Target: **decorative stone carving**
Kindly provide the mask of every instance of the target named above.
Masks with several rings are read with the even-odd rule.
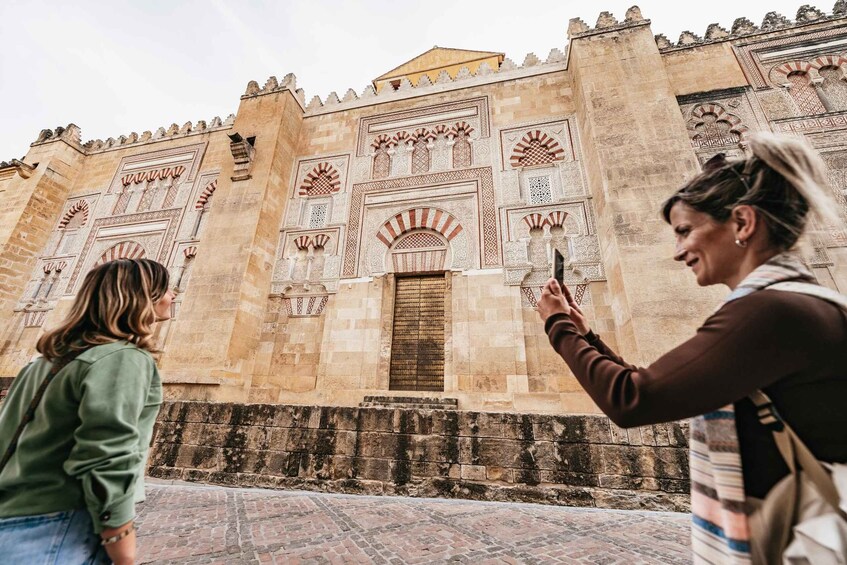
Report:
[[[798,23],[805,23],[814,21],[825,18],[825,14],[820,10],[810,5],[804,5],[799,8],[795,18]]]
[[[619,24],[618,20],[608,11],[604,11],[599,14],[595,27],[598,29],[613,27]]]
[[[705,40],[715,40],[728,38],[730,34],[727,30],[716,23],[714,23],[709,25],[706,31],[705,36]]]
[[[731,30],[731,34],[736,36],[741,35],[745,35],[753,33],[758,31],[758,27],[750,20],[744,17],[741,17],[736,19],[733,23]]]
[[[0,163],[0,169],[9,169],[14,168],[16,173],[22,178],[26,179],[30,177],[35,169],[35,166],[27,164],[20,160],[16,159],[13,159],[9,162],[4,161]]]
[[[246,180],[252,178],[250,171],[254,155],[254,151],[253,144],[256,138],[252,137],[245,139],[237,132],[229,135],[231,141],[230,148],[234,161],[234,168],[231,180],[236,181]]]
[[[762,31],[768,31],[790,26],[791,22],[785,16],[773,11],[767,13],[764,17],[761,27]]]
[[[42,130],[33,144],[34,145],[61,140],[65,141],[70,144],[77,147],[81,146],[81,129],[76,125],[72,123],[65,127],[58,126],[53,130],[46,129]]]
[[[702,42],[702,38],[691,32],[686,30],[682,32],[679,38],[678,43],[679,46],[685,46],[697,44]]]
[[[645,21],[645,20],[640,9],[637,5],[634,5],[628,9],[625,14],[625,23],[640,23]]]

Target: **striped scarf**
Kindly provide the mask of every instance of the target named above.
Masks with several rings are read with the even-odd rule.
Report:
[[[692,549],[695,563],[751,564],[750,535],[745,508],[745,498],[741,456],[735,421],[734,404],[694,418],[691,423],[690,458],[692,520]],[[814,276],[796,255],[784,253],[772,258],[749,274],[727,297],[724,304],[752,293],[778,282],[789,280],[815,281]]]

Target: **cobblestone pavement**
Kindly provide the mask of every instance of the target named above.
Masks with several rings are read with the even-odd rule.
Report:
[[[294,491],[279,491],[158,482],[148,484],[148,499],[139,509],[139,563],[230,564],[246,563],[305,564],[377,563],[390,564],[453,563],[496,564],[500,563],[655,564],[689,563],[689,515],[670,513],[598,510],[523,504],[411,498],[341,495]]]

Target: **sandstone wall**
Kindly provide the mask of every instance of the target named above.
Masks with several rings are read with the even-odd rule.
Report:
[[[721,42],[696,47],[663,53],[662,60],[674,92],[677,96],[722,89],[747,86],[748,82],[739,66],[731,42]]]
[[[688,511],[687,427],[678,423],[623,430],[601,416],[556,416],[401,408],[351,408],[306,406],[213,404],[176,402],[163,406],[154,439],[148,474],[153,477],[270,488],[290,488],[331,492],[520,501],[573,506]]]
[[[712,25],[704,40],[686,32],[677,45],[656,36],[634,6],[621,22],[604,12],[593,29],[578,20],[570,22],[568,55],[555,48],[544,62],[531,53],[519,67],[507,58],[496,72],[458,73],[454,79],[382,89],[306,101],[293,76],[248,84],[236,116],[82,144],[77,126],[42,131],[22,164],[0,164],[0,375],[14,375],[33,353],[38,334],[62,318],[84,273],[119,244],[137,243],[182,281],[172,320],[158,326],[159,358],[167,398],[356,407],[365,395],[388,392],[394,309],[395,250],[412,231],[448,237],[431,226],[411,224],[386,239],[386,225],[410,212],[444,212],[463,229],[442,251],[451,259],[431,271],[446,272],[443,397],[456,398],[464,410],[594,414],[598,410],[550,346],[534,308],[547,275],[552,246],[566,245],[575,266],[568,282],[584,293],[583,309],[602,338],[632,363],[648,364],[690,335],[724,295],[723,289],[697,289],[689,271],[673,261],[673,234],[659,216],[660,203],[717,152],[741,158],[748,133],[768,129],[805,136],[822,152],[845,207],[847,99],[843,78],[824,53],[843,44],[843,5],[830,18],[804,6],[793,25],[771,14],[760,28],[738,19],[731,32]],[[847,250],[843,233],[834,231],[806,255],[823,284],[842,289],[847,285]],[[250,159],[237,161],[237,135],[253,140]],[[62,221],[85,204],[86,220],[70,229]],[[176,185],[154,184],[153,174],[168,171]],[[808,85],[787,71],[799,64],[808,70]],[[160,198],[169,187],[178,187],[177,198]]]
[[[649,27],[642,25],[572,37],[570,69],[572,73],[577,111],[589,176],[589,185],[597,215],[598,233],[606,272],[620,354],[632,364],[648,364],[682,341],[698,327],[717,303],[720,292],[699,290],[682,267],[672,260],[674,240],[660,213],[661,203],[687,179],[695,175],[699,168],[674,95],[674,90]],[[608,57],[613,44],[616,56]],[[636,82],[625,77],[640,77]]]

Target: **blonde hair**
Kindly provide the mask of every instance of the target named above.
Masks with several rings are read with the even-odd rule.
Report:
[[[118,259],[95,267],[87,274],[67,316],[60,326],[42,335],[37,343],[37,350],[47,359],[53,361],[94,346],[124,340],[132,343],[145,350],[154,351],[152,340],[153,330],[152,326],[156,320],[154,305],[168,290],[169,278],[167,269],[159,263],[148,259]]]
[[[814,218],[822,226],[843,230],[844,220],[827,180],[826,167],[816,152],[801,138],[778,136],[768,133],[758,133],[750,138],[749,148],[752,155],[747,159],[727,161],[722,153],[705,164],[703,172],[688,183],[664,203],[662,211],[666,221],[670,222],[670,213],[672,206],[681,201],[694,209],[707,214],[722,223],[729,219],[732,209],[740,205],[750,205],[759,212],[767,228],[771,243],[780,250],[787,250],[793,247],[806,229],[809,217]]]

